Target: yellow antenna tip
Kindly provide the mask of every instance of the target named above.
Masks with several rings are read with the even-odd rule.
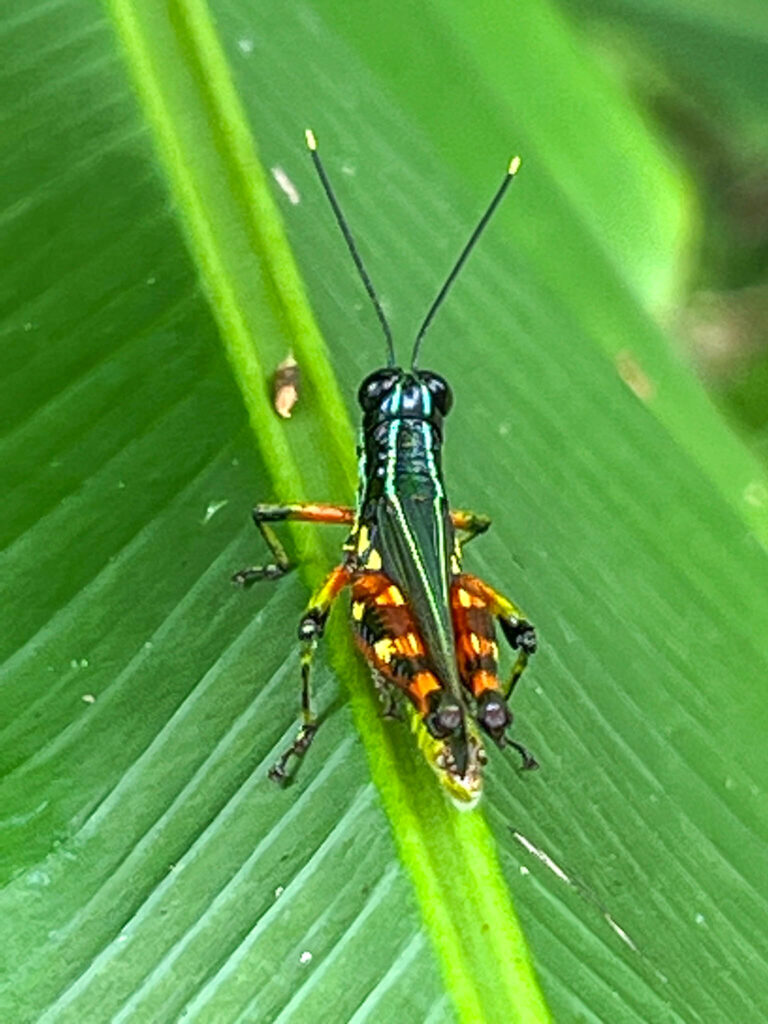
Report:
[[[316,151],[317,147],[317,142],[314,134],[312,130],[308,128],[305,131],[305,137],[307,145],[310,151]]]
[[[518,171],[521,165],[521,158],[518,156],[516,156],[511,159],[509,166],[508,173],[510,176],[514,176]]]

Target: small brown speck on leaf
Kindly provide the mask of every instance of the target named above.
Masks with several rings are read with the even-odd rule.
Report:
[[[283,418],[290,418],[299,397],[300,373],[298,365],[291,353],[278,366],[274,376],[273,385],[273,402],[276,412]]]

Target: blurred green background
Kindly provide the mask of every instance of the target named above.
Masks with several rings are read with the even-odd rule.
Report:
[[[542,4],[539,0],[389,4],[260,0],[9,0],[0,11],[3,146],[0,308],[0,454],[4,494],[0,524],[0,1020],[11,1022],[495,1022],[548,1020],[526,958],[556,1022],[757,1022],[768,1017],[768,907],[766,782],[768,710],[766,232],[768,228],[768,9],[756,0],[721,7],[702,0]],[[311,126],[403,352],[514,151],[523,155],[523,170],[426,339],[424,364],[450,378],[457,400],[447,428],[446,475],[454,503],[492,515],[493,529],[470,547],[466,564],[520,602],[538,627],[542,646],[515,699],[516,735],[537,753],[542,770],[522,777],[513,759],[493,750],[482,811],[460,826],[399,723],[380,723],[365,671],[351,658],[344,607],[334,616],[316,677],[323,726],[295,784],[279,791],[265,771],[294,733],[298,699],[295,629],[311,581],[337,557],[342,537],[301,527],[285,536],[306,567],[275,586],[235,592],[229,574],[263,556],[247,512],[257,499],[351,500],[357,383],[382,360],[382,340],[303,148],[305,126]],[[302,399],[288,424],[272,412],[268,379],[290,349],[303,369]],[[527,942],[515,937],[513,904]]]
[[[675,153],[690,175],[697,210],[690,262],[679,265],[681,292],[663,320],[673,338],[699,373],[718,404],[750,445],[765,459],[766,447],[768,364],[766,268],[768,231],[768,130],[765,113],[768,96],[768,79],[764,69],[768,22],[764,5],[755,2],[723,7],[701,0],[677,3],[608,3],[598,2],[565,4],[600,60],[623,82],[648,116],[655,131]]]

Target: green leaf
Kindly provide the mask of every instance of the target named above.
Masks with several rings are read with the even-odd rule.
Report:
[[[627,101],[613,93],[550,11],[525,4],[515,51],[506,4],[490,5],[481,24],[452,6],[351,15],[344,6],[211,4],[216,24],[199,1],[11,4],[2,15],[8,162],[4,173],[3,430],[3,680],[2,1018],[15,1021],[292,1021],[337,1020],[547,1020],[511,906],[515,904],[556,1020],[759,1020],[765,1007],[764,753],[765,597],[765,489],[757,468],[720,423],[639,305],[673,288],[676,259],[628,244],[634,224],[649,223],[669,242],[688,218],[668,163]],[[403,347],[508,159],[510,94],[501,72],[511,59],[530,96],[550,56],[571,56],[580,74],[560,76],[557,110],[570,100],[573,126],[525,95],[515,103],[526,167],[428,338],[424,356],[451,378],[458,397],[447,444],[448,476],[456,502],[494,515],[494,530],[471,548],[470,566],[521,600],[540,629],[542,650],[516,702],[518,735],[537,750],[543,771],[522,779],[505,755],[492,756],[484,814],[458,815],[444,800],[399,723],[382,723],[338,613],[316,679],[323,726],[294,787],[276,790],[264,771],[294,733],[298,667],[292,636],[307,590],[297,577],[243,594],[228,587],[229,573],[261,555],[246,509],[268,497],[350,500],[354,457],[348,415],[358,380],[381,360],[382,344],[301,143],[310,122]],[[282,425],[270,407],[267,379],[291,347],[305,380],[293,420]],[[297,527],[290,537],[311,582],[337,557],[340,539]],[[621,126],[621,145],[588,159],[606,108]],[[571,152],[578,176],[559,184],[557,150]],[[327,354],[304,297],[303,278],[329,349]]]
[[[699,121],[707,125],[708,132],[731,157],[753,159],[768,154],[768,136],[764,114],[768,95],[768,76],[765,71],[768,54],[768,14],[765,5],[758,0],[737,0],[733,3],[716,5],[704,0],[591,0],[587,5],[580,0],[566,0],[566,6],[584,18],[585,26],[592,28],[602,23],[609,34],[618,32],[625,37],[631,56],[651,57],[663,67],[665,77],[679,89],[678,104],[695,110]]]

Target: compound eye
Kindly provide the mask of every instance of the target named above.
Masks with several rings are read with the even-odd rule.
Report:
[[[438,375],[429,371],[422,371],[419,375],[420,379],[428,388],[432,396],[435,406],[442,416],[446,416],[450,412],[453,402],[453,396],[452,391],[445,379]]]
[[[377,407],[383,399],[392,389],[398,380],[400,375],[398,371],[391,369],[380,369],[369,375],[361,384],[358,393],[358,401],[363,410],[367,412]]]

